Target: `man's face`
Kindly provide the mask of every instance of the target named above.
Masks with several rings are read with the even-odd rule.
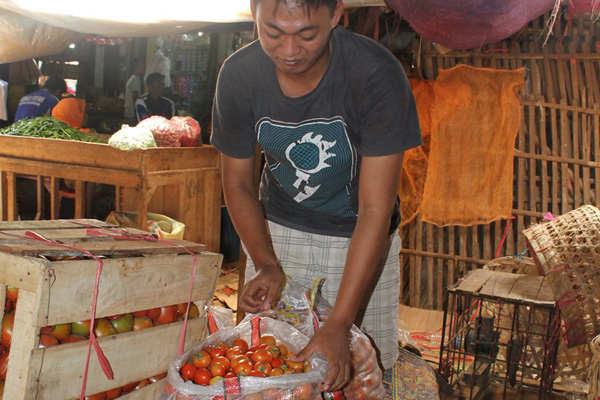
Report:
[[[259,0],[253,12],[257,26],[259,39],[264,50],[274,62],[277,69],[281,72],[288,74],[302,74],[310,71],[316,66],[327,65],[329,54],[329,40],[332,29],[338,24],[342,9],[340,2],[333,15],[328,7],[322,6],[317,9],[309,9],[293,0],[283,0],[277,5],[275,0]]]
[[[148,85],[148,93],[150,97],[155,98],[162,96],[163,91],[165,87],[164,80],[165,79],[160,79],[154,81]]]

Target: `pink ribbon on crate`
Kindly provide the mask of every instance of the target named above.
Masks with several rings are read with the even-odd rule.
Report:
[[[92,345],[97,355],[102,370],[109,380],[114,380],[114,373],[110,364],[103,352],[97,340],[94,330],[98,291],[99,282],[103,266],[102,260],[88,251],[80,248],[48,239],[37,233],[32,231],[25,231],[25,237],[57,246],[63,247],[78,251],[89,256],[97,261],[97,265],[92,308],[92,312],[90,321],[89,336],[89,342],[81,390],[79,399],[82,400],[85,398],[85,390],[87,385],[87,381],[89,369],[89,364]]]

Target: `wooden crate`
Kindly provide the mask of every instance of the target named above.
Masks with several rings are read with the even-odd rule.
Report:
[[[197,254],[197,269],[191,298],[202,311],[204,304],[210,304],[220,271],[222,255],[205,251],[207,246],[184,241],[172,240],[177,246],[154,241],[123,240],[104,236],[93,236],[82,223],[100,227],[101,232],[115,232],[107,224],[94,220],[0,222],[0,304],[4,304],[6,284],[19,288],[9,363],[3,399],[61,400],[78,398],[81,385],[88,345],[88,340],[38,349],[40,327],[90,319],[97,265],[97,260],[50,261],[43,256],[66,255],[65,248],[21,237],[27,231],[33,231],[45,237],[85,249],[95,255],[130,254],[128,258],[104,258],[97,302],[97,318],[187,302],[194,257],[186,252],[182,245]],[[98,338],[99,343],[113,368],[115,379],[111,381],[106,378],[93,351],[91,356],[86,394],[93,394],[163,373],[167,370],[169,362],[177,357],[183,321],[170,324]],[[189,320],[186,335],[186,348],[206,335],[206,319],[202,316],[197,319]],[[123,400],[158,398],[164,387],[164,379],[124,396]],[[146,233],[129,228],[128,232]]]
[[[220,242],[221,192],[219,152],[212,146],[180,148],[153,148],[130,151],[122,151],[105,144],[40,138],[0,136],[0,220],[13,221],[18,219],[16,196],[16,175],[27,175],[38,179],[38,211],[42,204],[40,200],[45,180],[50,192],[50,219],[59,219],[59,183],[61,178],[75,180],[75,218],[84,218],[86,214],[86,182],[107,184],[116,186],[116,211],[136,211],[138,215],[138,228],[144,229],[148,211],[164,214],[184,223],[186,227],[184,239],[207,245],[210,251],[218,251]]]

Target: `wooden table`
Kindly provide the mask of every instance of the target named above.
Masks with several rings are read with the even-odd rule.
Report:
[[[210,251],[218,252],[220,239],[221,198],[220,166],[218,151],[210,145],[188,148],[154,148],[129,151],[118,150],[106,144],[39,138],[0,136],[0,220],[13,221],[19,219],[16,197],[16,175],[30,175],[38,180],[38,209],[43,206],[42,198],[44,180],[49,181],[50,201],[50,219],[59,219],[59,183],[61,178],[75,180],[75,218],[84,218],[86,203],[86,182],[92,182],[116,186],[115,211],[136,211],[138,215],[138,228],[145,229],[148,211],[164,214],[185,224],[185,240],[206,244]]]

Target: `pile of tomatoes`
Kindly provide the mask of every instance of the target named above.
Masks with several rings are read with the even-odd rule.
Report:
[[[224,343],[208,346],[195,353],[180,369],[180,375],[184,381],[191,381],[199,385],[211,385],[225,378],[240,376],[269,377],[281,375],[307,372],[311,365],[307,362],[297,362],[290,359],[296,354],[289,351],[284,343],[278,343],[275,337],[271,335],[265,335],[260,337],[258,344],[251,347],[244,339],[238,338],[232,342],[231,346]]]

